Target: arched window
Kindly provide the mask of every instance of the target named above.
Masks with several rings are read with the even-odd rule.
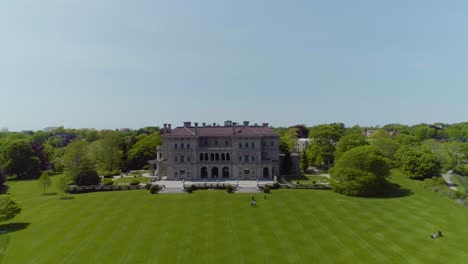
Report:
[[[203,161],[204,156],[203,153],[200,153],[200,161]]]
[[[212,171],[211,177],[214,178],[219,178],[219,171],[217,167],[213,167],[211,173]]]
[[[219,161],[220,155],[219,157],[219,153],[216,153],[215,156],[215,160],[218,161]]]
[[[222,172],[222,177],[225,178],[229,178],[229,168],[227,167],[223,167]]]
[[[230,161],[230,155],[228,152],[226,155],[226,160],[229,161]]]
[[[211,153],[210,157],[212,162],[213,161],[215,160],[215,154],[213,153]]]
[[[201,170],[200,177],[203,178],[207,178],[208,176],[208,171],[206,167],[202,167]]]
[[[221,160],[224,161],[226,160],[225,155],[225,153],[222,153],[221,156]]]
[[[204,160],[206,161],[210,160],[209,159],[208,153],[205,153],[204,156]]]
[[[269,178],[270,177],[269,170],[266,166],[264,169],[263,167],[263,178]]]

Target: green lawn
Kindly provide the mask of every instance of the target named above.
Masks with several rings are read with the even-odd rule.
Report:
[[[329,182],[329,178],[325,177],[326,176],[321,176],[309,174],[307,174],[302,177],[298,179],[290,179],[293,184],[297,184],[299,181],[299,184],[314,184],[314,180],[315,182],[316,183],[325,182]]]
[[[135,179],[140,181],[140,183],[147,183],[149,182],[149,178],[147,177],[123,177],[115,179],[114,180],[115,183],[120,183],[127,184],[134,180]]]
[[[41,190],[35,181],[10,182],[11,190],[23,208],[23,212],[10,222],[23,225],[24,229],[0,235],[0,252],[6,251],[2,257],[3,263],[318,263],[466,263],[468,256],[466,245],[468,234],[468,211],[449,199],[423,188],[419,182],[398,177],[394,180],[412,193],[404,197],[383,199],[350,198],[329,191],[311,190],[275,190],[265,201],[262,194],[257,195],[258,206],[254,208],[249,206],[250,194],[228,194],[222,191],[197,191],[192,194],[163,194],[151,195],[145,190],[103,192],[69,195],[70,200],[60,200],[58,195],[40,195]],[[430,233],[439,230],[444,233],[444,237],[434,240],[429,237]]]
[[[468,191],[468,176],[462,176],[457,174],[453,174],[451,177],[452,181],[459,186],[457,186],[457,187],[459,191],[463,193],[467,193]]]

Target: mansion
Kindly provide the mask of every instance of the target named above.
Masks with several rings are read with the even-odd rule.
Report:
[[[201,126],[197,123],[185,122],[183,126],[172,129],[170,124],[165,124],[161,131],[163,140],[163,144],[157,147],[156,174],[160,179],[164,177],[170,180],[225,179],[251,180],[264,178],[270,179],[279,174],[279,137],[267,123],[260,125],[249,125],[248,120],[240,124],[230,121],[226,121],[223,126],[214,123],[209,125],[204,122]]]

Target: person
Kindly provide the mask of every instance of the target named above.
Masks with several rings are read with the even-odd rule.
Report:
[[[438,231],[438,237],[442,237],[442,235],[441,231]]]
[[[431,236],[432,239],[436,238],[436,234],[434,233],[432,233]]]

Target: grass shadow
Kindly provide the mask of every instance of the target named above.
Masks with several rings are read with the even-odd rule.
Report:
[[[386,194],[374,197],[375,198],[401,198],[410,196],[414,194],[411,190],[403,188],[398,184],[394,183],[391,183],[387,190]]]
[[[47,196],[51,196],[59,194],[56,192],[52,192],[50,193],[43,193],[40,195]]]
[[[60,200],[71,200],[75,199],[75,197],[69,196],[64,196],[66,197],[61,197]]]
[[[0,233],[2,234],[14,232],[22,230],[27,228],[30,224],[31,223],[23,222],[17,222],[15,223],[1,224],[0,227]]]

